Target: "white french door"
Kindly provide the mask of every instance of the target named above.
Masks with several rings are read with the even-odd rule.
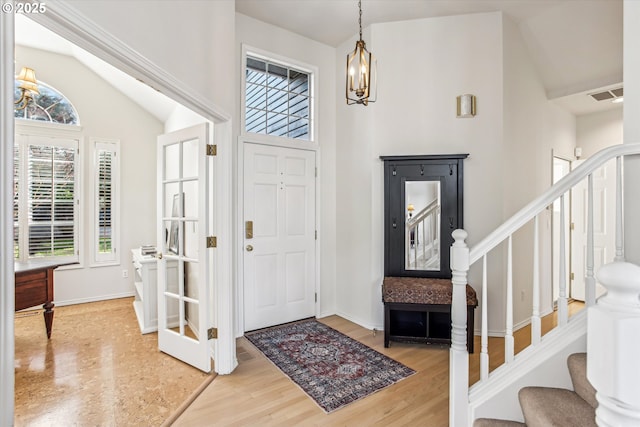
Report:
[[[207,330],[214,318],[211,312],[213,305],[209,298],[212,281],[211,263],[213,257],[207,243],[211,228],[210,204],[208,199],[211,175],[211,160],[206,151],[209,140],[209,127],[206,123],[159,136],[158,141],[157,171],[158,175],[158,218],[157,241],[159,254],[158,265],[158,345],[160,350],[207,373],[211,370],[211,355]]]
[[[315,152],[311,151],[248,143],[244,143],[244,212],[243,235],[244,319],[245,331],[257,329],[315,316],[315,272],[316,266],[315,209]]]

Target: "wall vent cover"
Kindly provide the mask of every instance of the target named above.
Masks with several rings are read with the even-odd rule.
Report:
[[[604,91],[596,93],[589,94],[594,100],[599,101],[607,100],[611,100],[615,98],[623,97],[623,87]]]

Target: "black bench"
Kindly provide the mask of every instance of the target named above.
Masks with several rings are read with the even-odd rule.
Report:
[[[412,277],[384,277],[382,297],[384,305],[384,346],[389,347],[389,341],[434,343],[451,345],[451,310],[452,286],[451,279],[420,278]],[[473,353],[474,343],[474,311],[477,304],[476,294],[473,288],[467,284],[466,288],[467,306],[467,346],[469,353]]]

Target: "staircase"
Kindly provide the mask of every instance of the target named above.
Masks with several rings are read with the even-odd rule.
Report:
[[[519,391],[518,396],[526,424],[516,421],[482,418],[475,420],[474,427],[515,427],[519,426],[538,427],[560,426],[565,427],[587,427],[596,426],[595,419],[595,412],[598,405],[595,390],[587,378],[587,353],[574,353],[567,358],[567,363],[574,390],[560,388],[540,387],[525,387]]]
[[[640,355],[640,266],[624,262],[623,241],[623,158],[640,155],[640,144],[622,144],[604,149],[587,160],[471,248],[466,245],[467,232],[463,230],[453,231],[454,243],[451,248],[452,292],[452,342],[450,352],[449,425],[453,427],[486,426],[521,426],[523,421],[529,426],[640,426],[640,370],[637,366]],[[540,240],[541,230],[539,224],[545,224],[547,210],[556,202],[560,207],[560,218],[564,218],[565,195],[586,180],[586,189],[585,310],[569,318],[568,308],[567,270],[563,256],[558,256],[560,293],[557,299],[557,326],[543,336],[541,329],[541,280]],[[614,158],[616,163],[615,214],[615,252],[598,271],[597,280],[608,291],[597,302],[594,245],[594,218],[598,212],[594,210],[594,175],[601,173],[603,165]],[[480,335],[480,381],[469,387],[469,355],[466,349],[466,283],[472,283],[480,295],[481,330]],[[531,270],[530,288],[525,291],[532,296],[531,316],[525,321],[531,325],[531,345],[515,355],[514,342],[514,275],[519,281],[520,290],[525,282],[522,276],[513,273]],[[504,363],[490,371],[488,344],[488,313],[499,305],[504,315]],[[513,235],[527,235],[524,244],[530,244],[531,264],[523,267],[521,254],[518,265],[514,265]],[[494,300],[489,300],[488,262],[501,259],[506,271],[492,277],[492,289],[503,289]],[[567,247],[567,237],[560,225],[559,254]],[[569,371],[559,374],[568,360]],[[522,238],[517,247],[522,250]],[[597,399],[589,380],[597,392]],[[472,268],[472,281],[468,276]]]

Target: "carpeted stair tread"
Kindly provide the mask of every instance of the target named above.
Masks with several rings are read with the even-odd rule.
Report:
[[[520,422],[508,420],[482,418],[475,420],[473,426],[476,427],[526,427],[526,425]]]
[[[595,418],[595,409],[575,392],[566,389],[542,387],[525,387],[519,391],[519,400],[523,411],[525,422],[528,427],[596,427]]]
[[[577,394],[594,408],[597,408],[598,404],[596,397],[596,391],[587,378],[587,357],[586,353],[576,353],[569,356],[567,362],[568,367],[572,381],[574,390]]]

